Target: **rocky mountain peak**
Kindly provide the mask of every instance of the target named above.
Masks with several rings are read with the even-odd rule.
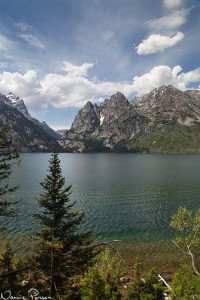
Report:
[[[59,144],[62,150],[76,152],[104,151],[163,152],[183,152],[185,153],[200,152],[200,133],[199,129],[200,121],[200,91],[196,90],[182,91],[170,85],[168,86],[162,86],[141,97],[136,97],[133,101],[129,102],[123,94],[119,92],[104,100],[99,106],[88,101],[78,113],[70,129],[62,132],[62,136],[59,140]],[[1,122],[12,123],[14,131],[19,137],[21,151],[50,149],[60,135],[56,133],[44,122],[43,123],[31,117],[26,110],[23,100],[11,93],[6,96],[0,94],[0,106],[5,118],[0,119]],[[24,142],[24,135],[27,140]]]
[[[163,99],[163,97],[174,96],[176,97],[174,98],[177,98],[177,94],[182,94],[184,93],[180,90],[171,85],[167,85],[169,86],[162,86],[158,88],[153,89],[150,93],[146,94],[144,97],[148,98],[151,97],[157,99],[159,99],[159,101]]]
[[[34,124],[38,126],[43,130],[44,130],[46,135],[51,138],[54,139],[56,139],[60,137],[61,136],[57,133],[46,124],[45,122],[43,123],[36,119],[32,117],[27,108],[25,104],[23,99],[21,99],[11,92],[10,92],[5,96],[0,93],[0,99],[2,103],[3,101],[6,105],[15,109],[21,113],[22,113],[25,118],[29,121],[33,122]]]
[[[80,110],[75,118],[74,122],[72,123],[71,130],[73,133],[77,133],[84,132],[85,134],[94,132],[97,127],[98,127],[99,123],[99,117],[98,106],[95,105],[95,107],[89,100],[81,110]]]
[[[93,103],[92,105],[91,101],[88,101],[84,106],[84,108],[88,110],[93,109]]]
[[[176,109],[179,105],[180,107],[181,103],[185,101],[185,99],[184,92],[176,88],[171,85],[167,86],[162,86],[158,88],[153,89],[151,92],[141,97],[137,97],[132,101],[130,102],[136,107],[137,111],[138,109],[142,111],[144,108],[145,110],[162,108],[165,110],[172,109]]]
[[[24,116],[28,118],[31,118],[31,115],[30,115],[26,106],[24,103],[23,99],[21,99],[11,92],[6,95],[6,102],[10,105],[14,107],[19,111],[22,113],[23,113]]]
[[[199,122],[200,108],[200,101],[198,106],[197,103],[199,101],[199,97],[196,93],[192,94],[184,92],[176,88],[171,85],[167,86],[162,86],[159,88],[157,88],[142,97],[138,98],[131,102],[134,107],[138,113],[147,117],[153,122],[157,124],[161,127],[163,126],[163,123],[167,124],[170,122],[175,122],[175,120],[180,124],[187,126],[193,126],[194,122]]]
[[[98,136],[99,139],[105,139],[106,141],[104,145],[106,147],[112,148],[114,143],[115,144],[124,139],[131,136],[135,130],[133,128],[135,124],[135,118],[134,110],[127,99],[122,93],[118,92],[110,97],[109,99],[105,99],[103,103],[99,106],[93,105],[89,100],[85,105],[77,114],[73,123],[70,130],[66,134],[65,136],[67,140],[78,138],[82,140],[89,138]],[[130,128],[126,130],[125,127],[129,124]]]
[[[126,98],[121,92],[117,92],[116,94],[112,95],[109,99],[105,99],[103,104],[101,105],[104,106],[116,107],[115,106],[117,107],[122,106],[126,105],[125,106],[129,105],[129,101]]]
[[[14,104],[18,102],[19,98],[20,97],[16,97],[16,95],[10,92],[6,95],[6,97],[10,103]]]

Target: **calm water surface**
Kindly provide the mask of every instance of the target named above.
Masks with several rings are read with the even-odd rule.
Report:
[[[66,176],[66,185],[72,185],[71,201],[76,201],[76,206],[85,213],[84,229],[92,229],[96,238],[105,239],[119,239],[123,241],[155,241],[167,239],[173,234],[168,225],[172,216],[180,206],[185,206],[190,209],[195,210],[200,207],[200,155],[153,155],[119,154],[60,154],[63,176]],[[16,193],[9,196],[13,199],[19,200],[18,209],[18,214],[16,218],[1,218],[1,223],[0,240],[11,237],[16,249],[23,249],[27,250],[31,243],[27,242],[27,237],[39,226],[38,221],[34,219],[33,214],[38,212],[37,196],[42,190],[40,184],[46,176],[50,154],[21,154],[21,166],[16,166],[10,182],[20,186]]]

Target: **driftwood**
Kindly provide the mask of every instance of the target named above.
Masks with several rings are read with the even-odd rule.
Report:
[[[160,274],[158,274],[159,280],[160,282],[161,280],[170,291],[173,289],[171,287]]]
[[[113,243],[120,242],[120,240],[115,240],[107,242],[102,242],[87,246],[88,247],[83,247],[82,249],[94,248],[102,246],[108,246],[116,252],[119,257],[123,262],[123,263],[127,263],[126,262],[120,254],[118,250],[113,246]]]

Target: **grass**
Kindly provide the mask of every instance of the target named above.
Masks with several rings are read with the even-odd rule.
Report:
[[[189,127],[178,124],[169,124],[162,128],[162,129],[147,133],[144,133],[139,136],[136,141],[131,142],[129,145],[130,148],[134,148],[135,142],[139,148],[147,148],[150,153],[184,153],[182,154],[191,153],[200,153],[200,128],[198,125]]]

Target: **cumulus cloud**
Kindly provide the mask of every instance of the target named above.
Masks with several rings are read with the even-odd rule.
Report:
[[[71,64],[70,62],[66,61],[63,62],[63,67],[61,67],[61,70],[66,71],[68,74],[68,76],[76,77],[80,76],[87,77],[88,75],[88,70],[93,67],[93,64],[89,63],[85,63],[79,66]]]
[[[0,90],[4,92],[6,91],[4,90],[9,90],[14,93],[18,93],[20,90],[20,88],[23,95],[24,96],[26,96],[31,93],[30,92],[35,85],[37,73],[33,70],[29,70],[28,72],[23,75],[17,72],[13,73],[8,72],[4,72],[1,74],[0,75]]]
[[[103,96],[110,95],[119,91],[123,92],[127,97],[133,92],[133,88],[132,83],[121,82],[123,83],[105,81],[97,82],[84,77],[64,76],[57,74],[47,74],[41,82],[41,95],[49,99],[49,100],[55,107],[62,108],[66,107],[75,106],[80,107],[84,105],[87,100],[96,101]]]
[[[178,76],[179,85],[178,85],[180,89],[184,90],[186,89],[186,85],[189,83],[195,83],[200,81],[200,68],[197,68],[197,69],[190,71],[186,73],[183,73]]]
[[[149,29],[158,30],[172,30],[177,28],[181,26],[187,22],[187,17],[189,13],[193,7],[190,7],[192,8],[177,10],[179,11],[175,11],[170,14],[167,15],[159,18],[155,18],[148,21],[145,23],[151,28]]]
[[[18,36],[25,41],[31,45],[38,48],[44,49],[45,47],[45,46],[37,37],[32,34],[28,34],[24,33],[23,34],[19,34]]]
[[[164,0],[164,6],[170,9],[173,8],[180,6],[182,4],[183,0]]]
[[[77,66],[68,64],[67,67],[68,72],[66,75],[56,74],[48,74],[39,81],[37,74],[33,69],[24,74],[18,73],[3,72],[0,76],[0,93],[6,94],[12,92],[21,98],[23,98],[27,106],[30,111],[38,111],[43,110],[50,104],[58,108],[64,108],[76,106],[77,107],[81,107],[89,100],[94,101],[98,101],[101,97],[105,97],[117,92],[120,91],[128,97],[133,91],[133,87],[132,83],[123,82],[97,81],[86,78],[88,69],[92,67],[92,64],[83,64],[80,70]]]
[[[177,29],[188,21],[188,15],[190,11],[195,7],[193,6],[186,9],[174,10],[170,13],[159,18],[154,18],[149,20],[145,23],[151,31],[157,32],[158,33],[151,34],[148,38],[143,40],[135,49],[139,55],[146,55],[158,52],[161,52],[168,48],[173,46],[180,42],[184,37],[184,35],[182,32],[178,32],[174,35],[171,35],[173,31]],[[180,5],[182,1],[172,0],[165,0],[164,3],[169,8],[174,8]]]
[[[0,50],[8,50],[12,45],[13,44],[12,41],[11,41],[5,36],[0,34]]]
[[[37,74],[34,70],[30,70],[23,74],[16,72],[12,73],[8,72],[3,72],[0,76],[0,92],[4,94],[8,94],[6,93],[10,92],[14,93],[17,96],[19,96],[25,100],[27,105],[30,109],[37,110],[41,110],[46,104],[44,99],[41,100],[39,90],[40,84],[38,80],[37,79]]]
[[[150,35],[147,39],[143,40],[136,48],[138,54],[141,55],[146,55],[164,51],[165,49],[173,46],[180,42],[184,37],[184,34],[181,32],[177,32],[177,34],[173,36],[166,36],[159,34],[154,34]]]
[[[200,68],[198,68],[189,72],[185,73],[179,73],[183,70],[180,66],[176,66],[173,68],[168,67],[168,66],[161,65],[153,68],[150,72],[143,75],[134,77],[133,82],[133,87],[138,96],[144,95],[146,93],[150,92],[152,89],[157,88],[163,85],[168,85],[170,84],[184,91],[185,90],[187,89],[189,84],[200,81]]]
[[[119,91],[123,93],[128,97],[133,91],[133,87],[132,83],[122,82],[98,81],[95,79],[88,79],[88,70],[94,66],[90,63],[85,63],[79,66],[74,65],[67,61],[64,61],[63,63],[64,67],[60,68],[68,73],[66,75],[54,74],[47,74],[40,82],[41,87],[40,90],[40,94],[48,100],[53,105],[58,108],[62,108],[66,107],[75,106],[80,107],[84,105],[86,101],[97,101],[103,96],[110,95]]]
[[[140,76],[135,76],[132,82],[123,82],[99,81],[87,78],[82,75],[74,76],[73,72],[62,75],[60,74],[48,74],[39,81],[37,73],[33,70],[30,70],[24,74],[17,73],[3,72],[0,76],[0,92],[6,94],[11,91],[21,98],[23,98],[30,112],[44,110],[50,104],[55,107],[59,108],[76,107],[82,107],[88,100],[96,102],[105,98],[119,91],[129,98],[135,94],[139,96],[149,92],[153,89],[161,86],[171,84],[180,89],[184,90],[192,83],[196,83],[200,82],[200,68],[184,73],[179,65],[172,68],[167,66],[161,65],[153,68],[150,72]],[[82,72],[82,74],[88,74],[83,72]]]

